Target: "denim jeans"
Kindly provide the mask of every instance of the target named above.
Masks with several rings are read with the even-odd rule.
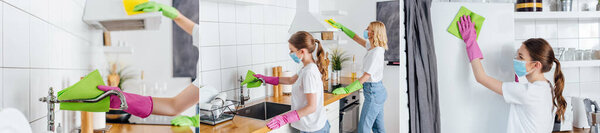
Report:
[[[385,101],[387,97],[387,92],[381,81],[379,82],[365,82],[363,85],[363,94],[365,99],[363,104],[359,121],[358,130],[359,133],[369,133],[372,131],[375,133],[385,133],[383,118],[384,118],[383,110],[383,106]]]
[[[325,126],[321,129],[317,131],[311,132],[298,131],[301,133],[329,133],[330,131],[330,127],[331,127],[328,121],[327,121]]]

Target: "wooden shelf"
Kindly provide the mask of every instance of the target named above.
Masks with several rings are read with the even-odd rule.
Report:
[[[589,19],[599,19],[600,17],[600,11],[583,11],[579,12],[573,11],[575,12],[515,12],[514,16],[515,20],[579,20],[584,19],[582,20]]]
[[[133,48],[131,47],[126,47],[128,46],[122,47],[110,46],[107,46],[103,47],[103,49],[104,53],[109,54],[132,54],[133,52]]]
[[[600,60],[583,60],[579,61],[561,61],[561,67],[563,68],[580,67],[599,67],[600,65]]]

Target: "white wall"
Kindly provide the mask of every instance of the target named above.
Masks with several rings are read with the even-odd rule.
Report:
[[[287,70],[296,72],[299,65],[293,62],[288,55],[289,50],[287,40],[289,37],[288,30],[295,13],[296,0],[261,1],[265,4],[257,5],[245,5],[204,0],[200,0],[200,54],[202,83],[213,86],[228,94],[228,99],[239,100],[239,88],[239,83],[237,80],[240,76],[244,76],[249,69],[256,73],[272,75],[272,67],[279,66],[283,66],[283,71]],[[255,100],[265,97],[266,91],[270,94],[272,90],[270,85],[250,89],[249,93],[251,100]]]
[[[38,98],[47,96],[48,88],[53,86],[55,93],[73,84],[86,74],[97,68],[104,69],[103,54],[101,50],[101,35],[99,31],[91,30],[81,20],[85,1],[79,0],[5,0],[0,2],[1,26],[0,41],[2,45],[0,52],[0,76],[0,96],[0,108],[15,108],[21,111],[29,120],[34,132],[42,132],[46,130],[47,122],[46,116],[47,112],[46,104],[38,101]],[[70,131],[78,126],[78,113],[71,111],[60,111],[56,105],[56,125],[61,124],[63,131]]]
[[[385,117],[384,121],[386,132],[408,132],[408,122],[409,117],[408,112],[408,106],[405,75],[406,75],[405,61],[403,61],[406,57],[402,55],[400,59],[403,65],[397,66],[386,66],[383,81],[388,93],[388,98],[386,99],[384,111]],[[345,11],[349,14],[345,16],[325,16],[323,17],[331,18],[347,27],[356,33],[357,36],[362,36],[363,32],[367,27],[369,23],[376,20],[376,2],[379,1],[371,0],[320,0],[320,11],[337,10],[341,10]],[[355,55],[358,73],[358,77],[362,75],[362,65],[364,56],[367,50],[340,31],[341,40],[347,40],[348,44],[340,44],[340,47],[346,51],[350,56]],[[345,77],[350,77],[351,69],[351,61],[343,64],[342,75]],[[403,15],[403,2],[401,2],[400,14]],[[404,41],[401,41],[401,50],[404,50]],[[401,32],[400,38],[403,39],[404,32]],[[400,26],[402,31],[404,30],[404,26]],[[329,46],[328,47],[333,48],[336,46]]]

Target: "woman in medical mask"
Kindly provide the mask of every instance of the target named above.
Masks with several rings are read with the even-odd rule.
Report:
[[[322,58],[326,58],[322,47],[319,41],[313,38],[310,33],[303,31],[298,31],[290,37],[289,41],[290,56],[293,61],[297,63],[301,63],[303,66],[296,75],[289,77],[273,77],[256,74],[254,76],[265,81],[265,83],[273,85],[284,84],[293,84],[293,87],[291,95],[291,107],[292,111],[272,118],[266,125],[271,129],[276,129],[286,124],[291,123],[291,126],[302,132],[328,133],[330,126],[326,116],[323,104],[324,101],[322,75],[326,72],[321,72],[321,68]]]
[[[567,103],[562,95],[564,87],[564,77],[561,71],[560,63],[555,57],[552,49],[548,42],[540,38],[532,38],[523,42],[517,52],[518,54],[513,60],[516,77],[526,77],[527,81],[502,82],[487,75],[484,70],[481,63],[483,57],[476,41],[477,36],[475,28],[469,16],[463,16],[458,23],[461,35],[466,44],[466,49],[473,71],[474,76],[479,83],[496,93],[503,96],[505,102],[510,105],[507,132],[514,133],[548,133],[553,130],[554,116],[557,115],[559,120],[563,120]],[[554,85],[544,77],[544,73],[551,71],[554,62],[556,65],[554,75]]]
[[[387,38],[385,26],[381,21],[375,21],[371,22],[368,27],[364,30],[363,35],[364,39],[355,35],[355,33],[342,25],[330,19],[331,20],[325,20],[334,27],[341,29],[344,33],[360,45],[366,48],[367,52],[365,56],[363,67],[364,74],[357,80],[347,86],[342,88],[338,88],[333,91],[334,94],[346,94],[351,93],[364,87],[364,95],[365,99],[360,116],[358,128],[359,133],[369,133],[372,131],[376,133],[381,133],[385,132],[383,120],[383,106],[387,96],[387,92],[382,83],[383,74],[385,62],[384,61],[384,55],[386,50],[388,49],[387,44]]]

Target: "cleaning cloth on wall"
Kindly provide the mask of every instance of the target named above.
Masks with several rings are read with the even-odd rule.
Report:
[[[83,79],[71,86],[58,92],[57,95],[58,100],[63,100],[86,99],[93,99],[103,94],[105,92],[96,88],[100,85],[105,85],[103,80],[98,71],[99,70],[95,70],[87,75]],[[95,103],[72,103],[68,102],[60,103],[60,109],[63,110],[86,111],[91,112],[108,112],[110,104],[110,99],[111,98],[107,97]]]
[[[133,11],[133,10],[136,5],[144,3],[150,1],[148,0],[123,0],[123,5],[125,10],[128,16],[129,15],[133,15],[137,14],[144,13],[143,11]]]
[[[253,88],[258,87],[262,84],[262,80],[259,79],[252,75],[256,74],[253,71],[249,70],[248,71],[246,75],[245,80],[239,85],[242,86],[246,84],[247,84],[247,88]]]
[[[463,6],[462,5],[454,19],[451,23],[447,30],[447,31],[460,39],[462,39],[462,37],[459,30],[458,23],[457,23],[460,19],[460,17],[466,15],[471,17],[471,21],[474,23],[476,31],[477,37],[478,39],[480,31],[480,30],[485,19],[485,18],[471,11]]]

